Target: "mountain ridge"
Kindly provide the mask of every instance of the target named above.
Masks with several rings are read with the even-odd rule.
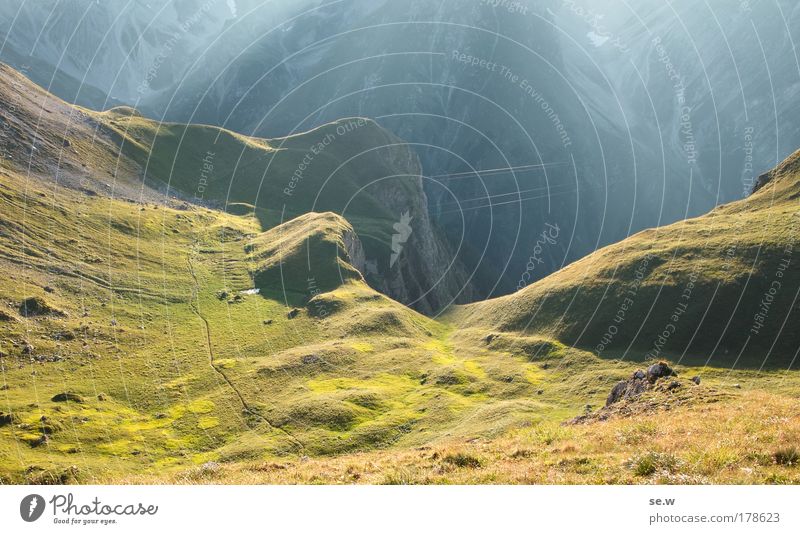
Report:
[[[587,417],[581,426],[563,424],[606,403],[609,390],[640,372],[646,351],[590,350],[564,342],[592,310],[569,311],[567,329],[556,320],[524,328],[539,307],[560,319],[560,303],[537,301],[544,287],[579,288],[587,270],[603,276],[592,294],[623,292],[635,279],[638,258],[659,257],[651,263],[681,294],[689,274],[699,267],[731,295],[754,243],[765,234],[764,251],[774,251],[798,240],[787,215],[797,209],[796,165],[785,165],[748,201],[718,208],[704,219],[684,221],[686,240],[666,239],[675,228],[648,231],[592,256],[512,296],[463,308],[434,320],[370,287],[369,248],[382,241],[388,263],[415,272],[413,257],[433,263],[430,251],[414,245],[416,213],[405,211],[406,193],[420,192],[413,153],[394,148],[366,168],[352,170],[331,190],[350,200],[346,187],[369,187],[376,167],[410,178],[371,195],[353,210],[292,213],[247,203],[248,196],[227,197],[238,155],[259,170],[277,154],[287,170],[273,187],[280,196],[312,141],[301,135],[286,142],[241,139],[213,128],[153,124],[125,107],[97,113],[69,106],[12,75],[0,75],[0,117],[14,134],[0,137],[0,199],[0,466],[1,483],[266,483],[628,483],[697,481],[772,483],[797,479],[790,466],[776,461],[800,436],[796,409],[800,382],[794,373],[762,366],[761,346],[747,347],[737,364],[700,349],[670,366],[683,377],[675,386],[665,381],[624,410]],[[303,193],[303,185],[328,179],[323,173],[295,186],[301,207],[324,207]],[[371,149],[369,137],[346,136],[348,155]],[[768,281],[777,260],[772,254],[752,278]],[[189,202],[204,179],[213,203]],[[679,246],[690,249],[667,270],[669,253]],[[775,329],[776,306],[761,328],[764,335]],[[790,334],[776,339],[782,364]],[[793,262],[783,275],[788,287],[796,282]],[[673,302],[656,300],[646,299],[668,314]],[[398,222],[385,214],[387,203],[401,212]],[[660,475],[651,464],[663,461],[671,470]],[[743,314],[733,327],[751,326],[751,318]],[[216,139],[236,150],[212,150]],[[183,135],[193,140],[189,150],[180,149]],[[258,184],[261,175],[252,171],[245,176]],[[617,250],[615,261],[598,261]],[[615,271],[617,257],[628,267]],[[727,317],[711,314],[717,326]],[[325,128],[311,138],[321,143]],[[389,132],[383,141],[398,142]]]
[[[24,170],[27,162],[35,174],[53,173],[62,185],[137,201],[141,197],[153,202],[188,202],[225,210],[228,206],[250,204],[264,231],[303,213],[331,211],[344,215],[355,226],[370,261],[369,282],[387,294],[433,315],[455,300],[463,302],[473,298],[469,273],[460,265],[427,215],[427,200],[422,185],[418,160],[404,142],[367,118],[345,118],[286,138],[266,139],[250,137],[213,126],[155,123],[128,106],[119,106],[100,113],[69,105],[38,87],[14,70],[0,64],[3,100],[13,112],[2,116],[15,135],[4,137],[5,160]],[[414,225],[400,263],[390,265],[393,228],[406,213],[413,213]],[[47,161],[59,163],[49,170],[41,165]]]
[[[791,289],[800,282],[798,263],[793,260],[800,217],[795,201],[800,193],[800,150],[761,178],[751,197],[715,208],[707,215],[639,233],[619,243],[602,249],[515,294],[453,310],[452,315],[460,326],[470,328],[494,328],[502,331],[546,334],[571,345],[633,357],[671,355],[681,358],[698,353],[722,363],[735,364],[746,349],[750,361],[781,365],[792,361],[800,339],[795,330],[783,328],[798,317],[797,296]]]

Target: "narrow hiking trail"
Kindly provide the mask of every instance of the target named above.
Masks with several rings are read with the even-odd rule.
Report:
[[[194,314],[200,319],[204,326],[205,338],[209,364],[212,369],[228,386],[235,394],[239,401],[245,413],[267,425],[271,429],[282,433],[288,437],[302,451],[306,450],[304,444],[289,431],[281,427],[274,424],[256,410],[251,407],[241,392],[223,370],[215,362],[210,323],[200,310],[199,300],[200,288],[199,281],[196,273],[193,259],[195,251],[194,246],[191,253],[187,257],[188,270],[191,276],[193,284],[192,295],[190,299],[190,306]]]

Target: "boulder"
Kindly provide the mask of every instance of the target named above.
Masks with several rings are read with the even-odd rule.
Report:
[[[19,313],[24,317],[34,317],[50,315],[59,316],[63,316],[64,313],[50,306],[44,299],[37,297],[30,297],[24,300],[23,300],[19,307]]]
[[[17,422],[17,418],[12,414],[7,414],[0,411],[0,427],[8,426]]]
[[[652,384],[653,384],[662,378],[669,377],[676,377],[677,373],[665,362],[662,361],[652,365],[647,369],[647,380]]]
[[[54,402],[71,402],[82,403],[86,400],[81,396],[75,393],[69,392],[64,392],[56,395],[50,399]]]
[[[650,383],[643,378],[638,378],[636,372],[631,379],[622,381],[616,384],[607,398],[606,402],[606,406],[609,406],[620,401],[639,397],[640,395],[650,387]]]
[[[51,335],[51,339],[58,341],[73,341],[76,337],[74,333],[70,331],[62,331],[60,332],[56,332]]]

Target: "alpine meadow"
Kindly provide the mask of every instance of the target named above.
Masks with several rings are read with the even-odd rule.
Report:
[[[794,41],[800,38],[800,6],[787,0],[740,2],[523,0],[519,2],[346,0],[3,1],[0,16],[0,484],[227,485],[293,484],[357,485],[734,485],[800,484],[800,63]]]

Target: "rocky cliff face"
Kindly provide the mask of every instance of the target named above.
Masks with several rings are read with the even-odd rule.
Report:
[[[399,187],[396,180],[385,180],[374,189],[374,197],[392,213],[398,214],[397,220],[392,226],[391,247],[383,257],[367,259],[363,272],[367,274],[367,281],[375,288],[418,310],[428,314],[436,314],[452,304],[472,301],[476,294],[472,280],[453,249],[433,223],[428,213],[428,200],[424,190],[420,163],[417,155],[403,143],[389,150],[387,156],[387,165],[409,175],[404,178],[404,187]],[[414,194],[408,194],[408,182]]]
[[[226,126],[246,134],[280,137],[348,116],[369,116],[410,143],[421,158],[430,219],[445,231],[448,244],[474,278],[480,297],[510,292],[606,245],[641,230],[702,213],[715,205],[744,196],[759,175],[800,145],[800,127],[790,118],[800,91],[800,65],[794,52],[800,8],[789,0],[748,2],[729,6],[698,5],[692,0],[645,0],[630,6],[613,0],[522,0],[515,2],[346,0],[342,2],[234,2],[185,0],[156,14],[136,1],[117,19],[110,2],[92,7],[82,24],[110,28],[105,42],[49,42],[62,32],[43,32],[45,45],[34,47],[29,37],[68,19],[64,2],[53,4],[54,18],[41,3],[24,6],[16,22],[6,22],[9,39],[0,56],[7,58],[25,49],[28,58],[77,80],[86,71],[86,82],[103,93],[138,104],[151,117]],[[6,2],[1,9],[13,21],[19,2]],[[470,172],[518,166],[516,172]],[[558,227],[558,236],[542,240],[542,233]],[[146,92],[135,90],[150,77]],[[128,35],[143,34],[132,46]]]
[[[198,119],[266,133],[296,129],[352,114],[371,116],[414,145],[431,180],[424,181],[432,215],[471,272],[474,268],[482,296],[510,292],[602,247],[639,231],[703,213],[715,205],[745,196],[761,171],[775,165],[800,143],[800,127],[786,120],[800,90],[800,72],[790,43],[800,10],[790,2],[756,2],[743,6],[707,7],[688,0],[665,3],[651,0],[629,7],[613,1],[545,0],[499,4],[488,2],[392,2],[353,0],[332,6],[314,4],[306,13],[249,46],[228,45],[243,52],[230,62],[231,50],[218,48],[208,53],[223,76],[213,80],[206,72],[191,72],[166,113],[185,121],[192,113]],[[468,174],[472,170],[522,166],[531,164],[557,164],[545,169],[529,167],[514,173]],[[542,243],[541,234],[552,226],[559,227],[558,237]],[[157,113],[165,109],[158,96],[147,101]],[[204,88],[199,106],[193,86]]]
[[[268,242],[275,241],[274,227],[295,228],[291,223],[319,224],[315,237],[338,236],[331,240],[334,260],[339,251],[374,287],[401,302],[425,313],[435,314],[453,302],[465,302],[473,297],[471,280],[429,218],[418,158],[406,143],[367,118],[344,119],[288,138],[270,139],[248,138],[212,127],[158,124],[127,107],[100,113],[75,108],[38,87],[12,69],[0,63],[0,159],[2,164],[30,174],[51,176],[57,185],[77,189],[93,196],[100,194],[139,201],[171,204],[180,198],[219,208],[247,205],[261,222]],[[318,290],[323,287],[321,280],[338,276],[331,258],[313,258],[297,252],[297,266],[289,271],[303,281],[311,259]],[[300,215],[323,212],[337,213],[307,221]],[[339,232],[331,230],[343,216],[348,221]],[[306,232],[290,248],[299,250]],[[274,264],[262,269],[273,279]]]
[[[106,109],[120,102],[132,105],[165,88],[175,86],[194,61],[242,10],[249,11],[259,2],[248,0],[182,0],[166,2],[152,2],[148,0],[107,0],[103,2],[88,0],[42,0],[34,5],[21,0],[9,0],[0,3],[0,33],[3,37],[0,58],[61,98],[95,109]],[[264,22],[282,17],[286,10],[273,3],[270,10],[264,10],[259,14]]]
[[[671,190],[676,186],[692,194],[688,214],[706,210],[709,204],[727,202],[748,196],[759,174],[774,166],[794,150],[800,139],[800,126],[791,117],[800,93],[800,69],[792,42],[797,42],[800,7],[794,2],[736,2],[724,5],[678,0],[669,3],[647,0],[626,7],[612,0],[565,0],[553,19],[565,32],[560,37],[568,76],[577,82],[582,96],[594,110],[621,110],[639,153],[662,152],[667,180],[643,179],[639,191],[650,203],[673,198]]]

